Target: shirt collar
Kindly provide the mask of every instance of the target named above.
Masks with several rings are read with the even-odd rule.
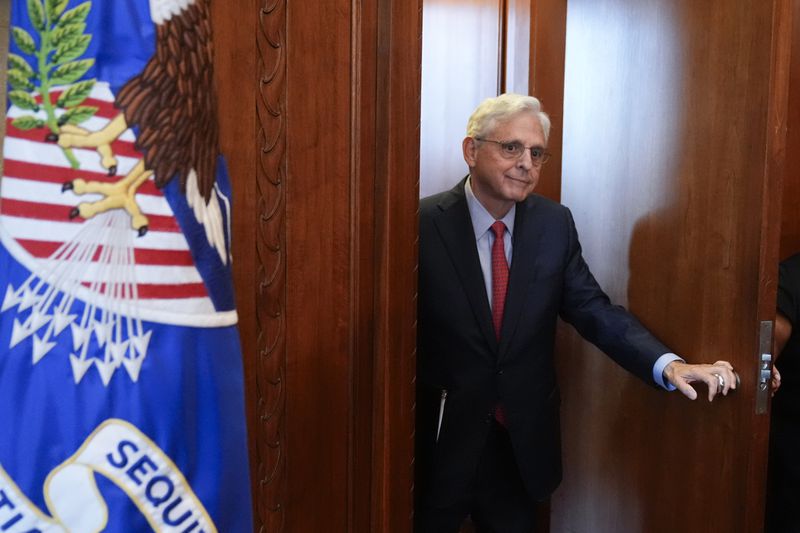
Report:
[[[492,216],[480,202],[475,195],[471,186],[471,175],[465,183],[465,192],[468,208],[474,231],[476,240],[481,238],[490,228],[496,219]],[[516,204],[514,204],[506,215],[501,219],[505,224],[510,236],[513,236],[513,232],[516,208]]]

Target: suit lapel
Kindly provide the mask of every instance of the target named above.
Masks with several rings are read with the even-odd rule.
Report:
[[[486,293],[483,275],[480,265],[472,224],[467,206],[464,190],[465,179],[455,186],[438,206],[442,211],[441,215],[436,218],[435,223],[469,301],[480,328],[493,351],[497,350],[498,343],[492,322],[490,307]]]
[[[528,201],[517,204],[514,227],[512,259],[501,333],[501,340],[499,348],[499,358],[503,358],[511,343],[528,297],[528,286],[535,276],[534,270],[539,252],[540,242],[545,230],[544,220],[537,220],[537,212],[535,208],[538,201],[537,196],[532,196]]]

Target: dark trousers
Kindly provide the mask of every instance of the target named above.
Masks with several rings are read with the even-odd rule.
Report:
[[[800,412],[786,410],[774,405],[771,417],[770,448],[768,480],[766,524],[765,533],[800,533],[800,514],[798,510],[800,504],[800,446]]]
[[[514,455],[508,432],[501,426],[494,422],[478,465],[474,480],[469,491],[453,505],[443,508],[430,507],[422,503],[417,506],[416,512],[415,533],[457,533],[466,517],[470,515],[477,533],[531,533],[535,531],[536,507],[524,486]]]

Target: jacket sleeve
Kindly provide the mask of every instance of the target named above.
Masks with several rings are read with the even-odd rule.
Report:
[[[583,257],[573,218],[569,210],[565,208],[567,242],[560,315],[565,321],[573,325],[580,334],[599,348],[624,368],[634,374],[647,383],[656,386],[653,380],[653,367],[657,359],[670,350],[649,332],[634,316],[621,306],[612,304],[609,298],[596,281]]]

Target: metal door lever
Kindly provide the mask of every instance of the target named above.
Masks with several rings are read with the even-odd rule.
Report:
[[[756,392],[756,414],[765,414],[767,411],[769,396],[769,385],[772,373],[772,351],[773,321],[762,321],[760,326],[759,347],[759,359],[757,380],[758,384]]]

